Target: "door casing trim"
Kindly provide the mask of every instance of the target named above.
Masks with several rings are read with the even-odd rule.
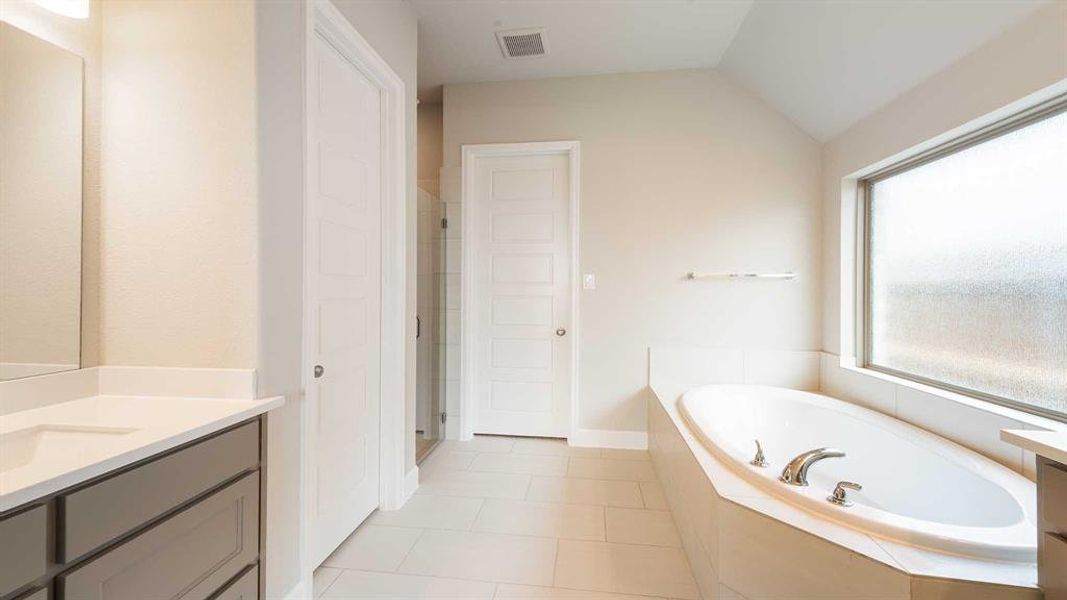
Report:
[[[571,318],[567,342],[571,351],[571,379],[567,430],[569,440],[579,423],[579,346],[577,342],[580,332],[579,294],[581,279],[579,271],[580,237],[580,142],[575,140],[563,141],[483,144],[466,144],[461,147],[462,224],[461,323],[460,355],[461,359],[460,382],[459,440],[469,440],[473,438],[477,406],[476,400],[478,389],[474,371],[473,350],[478,333],[476,316],[479,309],[477,302],[475,267],[481,250],[478,246],[472,207],[476,203],[475,186],[475,170],[478,159],[515,156],[564,155],[568,157],[569,173],[570,292]]]

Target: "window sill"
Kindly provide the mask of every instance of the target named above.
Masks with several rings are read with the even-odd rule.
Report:
[[[885,381],[897,385],[939,397],[946,400],[988,413],[1018,421],[1028,428],[1040,430],[1067,432],[1067,424],[1053,419],[1033,414],[966,395],[919,383],[914,381],[871,369],[857,366],[854,357],[841,356],[838,361],[841,368],[861,375]]]

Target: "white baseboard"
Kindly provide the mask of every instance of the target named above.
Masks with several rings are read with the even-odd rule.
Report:
[[[419,471],[418,466],[414,466],[404,477],[403,504],[405,504],[417,490],[419,483]]]
[[[291,590],[281,597],[281,600],[309,600],[314,597],[310,582],[306,580],[302,580],[295,585]],[[269,600],[271,597],[268,593],[266,596]]]
[[[611,430],[577,429],[572,432],[568,439],[569,445],[579,447],[590,447],[645,450],[648,446],[648,432],[640,431]]]

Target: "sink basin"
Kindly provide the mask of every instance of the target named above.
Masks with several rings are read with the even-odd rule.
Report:
[[[51,424],[44,424],[0,434],[0,474],[36,462],[45,464],[69,461],[71,457],[82,455],[100,449],[106,449],[123,436],[138,430],[130,428]]]

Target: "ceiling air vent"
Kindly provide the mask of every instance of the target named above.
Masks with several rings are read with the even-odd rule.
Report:
[[[547,47],[545,41],[543,28],[526,29],[501,31],[495,33],[502,52],[505,58],[528,58],[542,56],[547,53]]]

